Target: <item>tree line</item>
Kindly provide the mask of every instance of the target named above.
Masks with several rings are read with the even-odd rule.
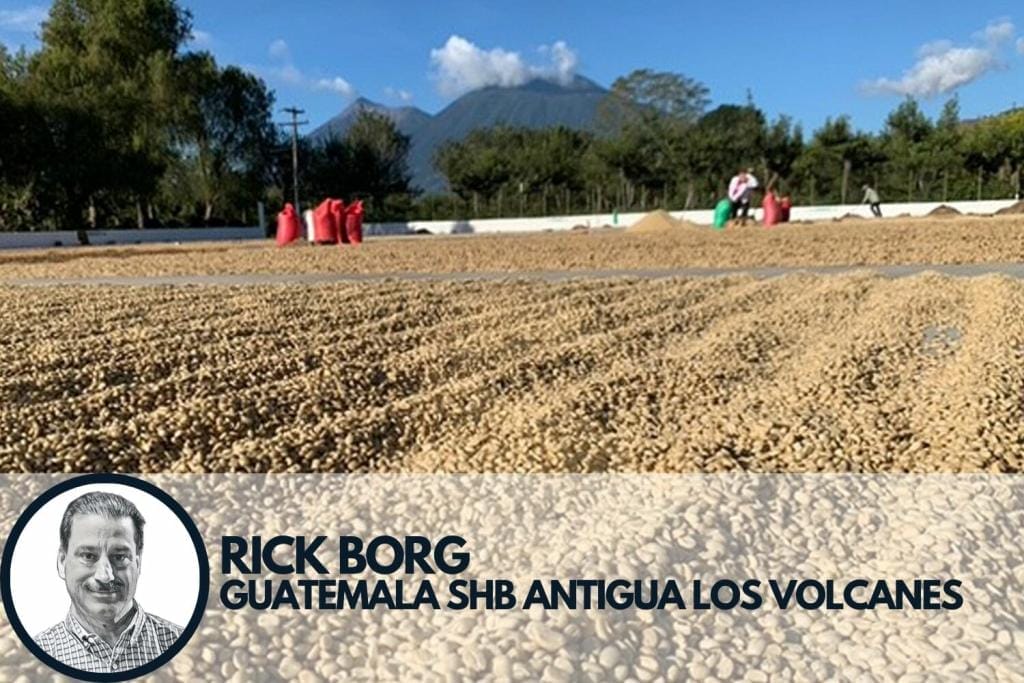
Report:
[[[801,127],[784,115],[770,121],[750,100],[742,105],[727,104],[708,110],[707,87],[682,75],[639,70],[616,81],[598,112],[596,129],[589,133],[559,128],[540,130],[501,128],[477,131],[462,141],[450,143],[438,152],[436,162],[458,200],[446,206],[464,215],[542,215],[550,213],[602,213],[628,210],[709,208],[725,195],[728,180],[741,168],[752,168],[759,177],[800,204],[858,203],[865,183],[876,188],[885,201],[936,201],[1020,197],[1024,146],[1024,109],[974,121],[961,121],[957,98],[947,101],[935,121],[928,118],[914,99],[905,99],[890,112],[880,133],[857,131],[847,115],[829,119],[806,139]]]
[[[0,229],[77,229],[83,240],[85,227],[210,224],[229,217],[254,218],[256,199],[263,197],[272,173],[277,133],[270,119],[274,97],[262,81],[236,66],[219,66],[209,53],[182,50],[191,32],[190,15],[170,0],[55,0],[41,30],[41,48],[33,53],[0,53]]]
[[[750,167],[799,204],[857,202],[861,184],[873,184],[887,201],[942,200],[1019,196],[1024,158],[1024,109],[972,122],[961,122],[957,100],[949,100],[936,120],[929,119],[912,98],[897,105],[878,134],[856,130],[847,116],[830,119],[808,137],[785,115],[770,121],[752,101],[709,108],[708,88],[700,82],[678,74],[638,70],[614,82],[590,131],[499,127],[476,131],[437,150],[434,162],[450,188],[440,195],[424,195],[412,189],[407,164],[410,142],[386,116],[363,111],[344,137],[316,145],[300,140],[300,195],[308,205],[327,197],[364,199],[369,222],[711,207],[724,194],[727,181],[739,167]],[[274,96],[261,79],[236,66],[219,64],[208,52],[187,50],[192,17],[172,0],[55,0],[41,30],[39,51],[10,54],[0,44],[0,230],[74,229],[85,242],[88,228],[254,224],[257,201],[275,210],[292,194],[291,140],[274,122]]]

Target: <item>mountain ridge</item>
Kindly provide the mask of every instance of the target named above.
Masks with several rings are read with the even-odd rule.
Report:
[[[429,193],[444,191],[445,180],[432,166],[433,155],[439,147],[449,141],[464,139],[472,130],[505,125],[538,128],[561,125],[577,129],[589,129],[594,122],[598,105],[607,93],[606,89],[586,77],[576,76],[568,83],[562,84],[537,77],[518,86],[489,86],[466,93],[433,115],[413,106],[389,107],[361,97],[306,136],[314,144],[321,144],[333,136],[344,136],[361,111],[374,111],[390,118],[401,133],[410,137],[409,169],[413,185]]]

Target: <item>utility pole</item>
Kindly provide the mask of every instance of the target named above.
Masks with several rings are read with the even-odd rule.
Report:
[[[297,149],[298,127],[309,123],[305,120],[299,121],[298,116],[306,112],[293,106],[282,110],[285,113],[290,114],[292,118],[291,122],[281,123],[277,125],[292,127],[292,155],[293,177],[294,205],[296,213],[301,217],[301,211],[299,201],[298,178],[298,154]]]

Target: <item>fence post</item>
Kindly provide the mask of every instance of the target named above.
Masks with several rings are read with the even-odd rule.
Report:
[[[846,204],[847,202],[849,177],[851,169],[851,163],[849,159],[844,159],[843,166],[843,172],[841,190],[841,204]]]

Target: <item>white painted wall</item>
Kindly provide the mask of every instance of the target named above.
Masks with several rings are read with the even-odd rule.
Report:
[[[258,227],[225,227],[221,228],[150,229],[100,230],[88,232],[90,243],[96,245],[158,243],[262,239],[265,232]],[[65,246],[78,246],[78,241],[75,231],[50,231],[48,232],[34,232],[0,233],[0,248],[23,248]]]
[[[372,236],[409,234],[423,228],[434,234],[487,234],[569,230],[578,225],[589,227],[627,227],[645,216],[640,211],[615,215],[611,214],[469,220],[465,221],[415,221],[407,223],[366,224],[364,234]],[[229,227],[225,228],[204,228],[89,231],[90,242],[95,245],[263,239],[265,234],[259,227]],[[54,232],[0,233],[0,248],[31,248],[78,245],[74,231]],[[791,210],[791,220],[829,220],[849,213],[870,218],[871,214],[868,205],[830,205],[809,207],[797,206]],[[1012,199],[1002,200],[951,202],[947,204],[965,214],[991,214],[1016,202]],[[925,203],[886,203],[881,206],[885,216],[892,217],[900,215],[924,216],[939,206],[939,202]],[[713,214],[712,210],[671,211],[672,216],[703,225],[711,225]],[[312,239],[311,211],[305,222],[307,239]],[[757,209],[753,213],[759,220],[761,211]]]
[[[865,204],[859,205],[843,205],[795,207],[791,210],[791,220],[826,220],[840,217],[848,213],[866,217],[872,217],[869,206]],[[948,202],[944,204],[966,214],[990,215],[999,210],[1015,204],[1017,200],[1013,199],[993,200]],[[880,206],[884,216],[891,217],[907,214],[913,217],[925,216],[944,203],[940,202],[919,202],[917,203],[884,203]]]
[[[621,213],[616,217],[612,214],[565,216],[538,218],[485,219],[461,221],[416,221],[408,223],[371,224],[365,227],[368,235],[384,235],[407,234],[422,228],[436,234],[483,233],[505,233],[567,230],[577,225],[592,227],[610,226],[617,227],[626,227],[641,219],[645,214],[641,212]],[[870,208],[866,205],[827,205],[808,207],[796,206],[791,211],[791,221],[810,220],[828,220],[841,217],[849,213],[871,218]],[[950,202],[946,204],[965,214],[992,214],[998,210],[1014,204],[1016,199],[1000,200]],[[881,206],[885,216],[893,217],[904,214],[917,217],[925,215],[943,203],[939,202],[922,203],[886,203]],[[692,211],[670,211],[671,215],[701,225],[711,225],[713,218],[713,210],[696,210]],[[755,218],[760,219],[762,213],[759,208],[753,211]]]

